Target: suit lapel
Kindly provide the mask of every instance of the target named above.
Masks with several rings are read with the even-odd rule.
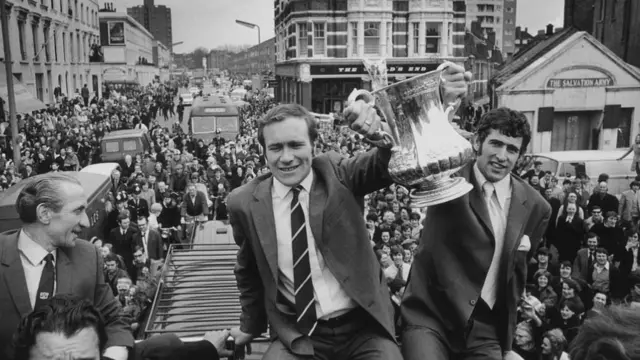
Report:
[[[257,234],[274,280],[277,284],[277,266],[278,262],[277,253],[277,239],[275,227],[275,220],[273,210],[271,189],[273,181],[273,177],[269,177],[257,185],[253,194],[256,201],[251,204],[251,213]]]
[[[56,266],[56,286],[57,284],[56,294],[70,294],[74,292],[71,285],[71,281],[73,274],[73,270],[71,266],[71,262],[69,258],[64,249],[58,249],[57,253]]]
[[[322,240],[323,238],[323,216],[325,209],[325,204],[328,199],[324,183],[319,178],[316,170],[309,200],[309,218],[310,226],[316,245],[324,244]],[[326,208],[332,209],[327,206]]]
[[[512,254],[516,249],[519,243],[518,238],[521,234],[526,222],[526,218],[528,215],[528,209],[526,203],[527,200],[525,196],[526,190],[524,187],[525,185],[515,179],[512,179],[512,185],[511,198],[505,234],[504,244],[507,254]]]
[[[32,308],[23,267],[20,258],[17,245],[20,231],[17,231],[5,239],[5,249],[2,260],[2,266],[5,267],[4,278],[8,291],[18,311],[21,315],[25,315],[31,312]]]
[[[492,241],[495,241],[495,236],[489,214],[483,195],[483,191],[477,180],[475,178],[473,171],[473,167],[475,163],[471,163],[460,171],[460,175],[475,187],[469,193],[468,197],[470,206],[485,229],[491,236]]]

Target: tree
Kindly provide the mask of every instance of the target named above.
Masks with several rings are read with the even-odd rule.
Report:
[[[197,47],[191,54],[196,68],[202,68],[203,61],[202,59],[207,57],[209,53],[208,49],[204,47]]]

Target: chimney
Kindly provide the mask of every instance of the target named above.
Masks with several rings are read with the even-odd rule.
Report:
[[[552,24],[548,24],[546,28],[546,35],[549,36],[553,35],[554,31],[552,30],[554,30],[554,26]]]
[[[539,30],[537,34],[539,36],[544,36],[545,34],[545,30]]]
[[[487,39],[490,46],[491,47],[495,46],[495,43],[496,35],[495,31],[488,31],[487,34]]]
[[[516,26],[515,33],[515,38],[518,39],[521,37],[521,28],[520,26]]]
[[[528,34],[528,27],[526,27],[524,31],[524,32]]]

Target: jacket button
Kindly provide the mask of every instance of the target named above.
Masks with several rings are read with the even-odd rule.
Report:
[[[471,306],[475,306],[476,304],[476,300],[474,299],[475,300],[470,300],[469,303]]]

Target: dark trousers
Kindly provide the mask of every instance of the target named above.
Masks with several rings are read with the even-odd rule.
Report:
[[[380,326],[364,310],[356,309],[346,314],[327,321],[320,320],[310,339],[314,349],[314,356],[302,356],[294,354],[281,342],[277,339],[271,344],[262,359],[267,360],[305,360],[309,359],[322,360],[402,360],[400,349],[396,343],[384,334]]]
[[[402,336],[402,352],[405,360],[422,360],[426,358],[430,360],[502,360],[503,356],[496,325],[498,317],[495,310],[491,310],[483,300],[479,300],[473,312],[464,349],[452,349],[449,343],[444,337],[445,335],[429,328],[413,326],[406,329]],[[494,309],[498,308],[497,304]]]

